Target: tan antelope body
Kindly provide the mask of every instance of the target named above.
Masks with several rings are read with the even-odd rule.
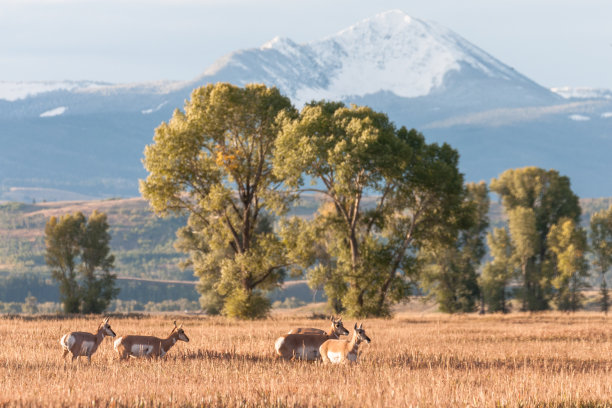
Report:
[[[346,340],[331,339],[324,342],[320,347],[320,351],[321,357],[324,363],[337,363],[356,362],[358,355],[360,342],[364,341],[370,343],[370,339],[366,334],[361,324],[358,328],[355,323],[353,336],[350,341]]]
[[[131,357],[144,357],[148,358],[157,357],[164,357],[171,348],[175,345],[178,340],[182,341],[189,342],[189,338],[185,334],[182,325],[177,327],[175,321],[175,327],[167,338],[163,339],[152,336],[130,335],[119,337],[114,343],[114,349],[119,355],[120,361]]]
[[[91,362],[91,356],[95,353],[105,336],[115,337],[116,335],[113,331],[108,323],[109,318],[107,317],[99,326],[96,334],[84,332],[73,332],[63,335],[60,340],[60,343],[63,349],[63,358],[65,358],[68,353],[72,353],[72,362],[80,356],[87,356],[88,362]]]
[[[275,343],[275,350],[278,356],[287,359],[296,358],[306,360],[315,360],[320,357],[319,348],[327,339],[338,339],[340,335],[346,335],[349,333],[342,323],[341,318],[336,321],[333,317],[329,333],[320,334],[318,333],[294,333],[286,334],[278,338]]]
[[[294,328],[289,331],[288,334],[315,334],[324,335],[328,333],[324,330],[315,328]],[[341,321],[341,317],[337,319],[332,316],[331,315],[330,321],[331,319],[332,324],[336,326],[338,325],[342,325]]]

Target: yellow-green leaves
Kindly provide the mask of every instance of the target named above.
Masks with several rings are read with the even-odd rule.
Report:
[[[201,291],[215,291],[216,296],[207,296],[214,300],[217,310],[220,299],[234,302],[232,307],[223,310],[245,311],[244,318],[265,315],[268,310],[259,291],[271,289],[281,281],[287,261],[284,248],[279,243],[279,238],[268,228],[263,226],[269,213],[284,213],[292,197],[279,189],[281,181],[273,172],[273,158],[276,138],[281,124],[296,115],[288,98],[282,96],[276,88],[269,88],[261,84],[249,84],[243,88],[224,83],[206,85],[193,91],[184,111],[176,110],[170,121],[162,124],[156,129],[154,143],[145,149],[144,166],[150,174],[140,184],[143,197],[147,199],[156,212],[163,215],[170,211],[180,211],[189,213],[189,226],[181,232],[179,247],[188,251],[195,271],[202,281]]]
[[[514,255],[520,264],[522,272],[521,277],[523,288],[520,294],[523,302],[523,308],[527,310],[540,310],[549,308],[549,301],[553,296],[553,278],[563,265],[558,265],[560,260],[564,262],[552,248],[548,239],[549,233],[554,226],[568,220],[577,223],[581,212],[577,197],[570,188],[569,178],[560,175],[556,170],[546,170],[534,167],[507,170],[491,182],[491,190],[499,194],[508,217]],[[557,229],[555,236],[560,236]]]

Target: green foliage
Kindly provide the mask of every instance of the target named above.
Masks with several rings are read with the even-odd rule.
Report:
[[[270,300],[257,291],[248,291],[241,288],[237,288],[231,292],[227,294],[222,312],[228,317],[248,319],[256,319],[266,317],[271,307]]]
[[[273,213],[284,215],[292,198],[281,189],[281,180],[272,171],[274,144],[280,125],[278,118],[283,114],[286,119],[295,114],[288,98],[281,96],[277,89],[254,84],[241,88],[229,84],[219,83],[194,90],[183,112],[176,110],[171,120],[160,125],[155,131],[154,144],[146,146],[144,164],[150,175],[140,185],[143,196],[158,214],[164,215],[174,212],[187,213],[189,217],[187,226],[180,230],[177,248],[190,254],[189,264],[203,283],[199,286],[210,299],[210,291],[214,291],[213,301],[205,300],[205,306],[224,300],[223,312],[228,315],[245,318],[263,317],[269,309],[269,302],[259,292],[272,290],[281,283],[285,275],[285,268],[292,263],[266,216]]]
[[[507,300],[507,289],[511,280],[515,275],[515,263],[513,259],[513,251],[512,242],[508,231],[504,228],[496,228],[487,234],[487,243],[491,253],[492,260],[485,264],[480,280],[480,285],[484,296],[484,300],[489,312],[498,312],[507,313],[509,310]]]
[[[562,219],[556,224],[552,226],[547,237],[547,242],[550,249],[554,255],[555,275],[552,280],[552,284],[556,290],[555,299],[558,309],[569,311],[575,311],[580,307],[582,299],[581,291],[586,285],[583,280],[587,276],[588,266],[585,256],[587,245],[586,231],[577,225],[575,221],[570,219]]]
[[[46,258],[46,263],[50,267],[53,278],[59,282],[60,297],[65,313],[102,313],[119,291],[113,286],[116,276],[110,272],[113,267],[114,258],[110,253],[109,245],[110,239],[106,214],[94,211],[88,221],[82,213],[67,214],[59,218],[51,217],[45,226]]]
[[[605,274],[607,273],[612,263],[612,205],[610,205],[607,210],[604,209],[593,213],[590,218],[590,225],[589,236],[591,243],[591,251],[593,255],[592,263],[601,275],[601,284],[600,288],[601,300],[601,310],[607,314],[610,302]]]
[[[522,290],[519,292],[524,310],[544,310],[548,308],[553,292],[553,280],[557,266],[555,255],[548,246],[547,237],[551,228],[563,219],[568,219],[578,223],[581,211],[578,198],[571,190],[569,178],[560,175],[556,170],[544,170],[533,166],[519,169],[510,169],[501,174],[498,179],[492,179],[490,186],[491,190],[500,196],[506,213],[508,216],[514,257],[521,271]]]
[[[435,297],[441,311],[450,313],[474,311],[480,292],[477,275],[477,270],[486,251],[484,244],[484,235],[488,226],[488,216],[489,204],[488,191],[486,183],[482,182],[478,184],[470,183],[466,186],[466,196],[464,204],[464,216],[467,220],[458,232],[457,240],[449,244],[443,241],[439,244],[424,248],[422,256],[426,260],[427,266],[422,273],[422,283],[428,292]]]
[[[463,197],[462,176],[457,169],[458,153],[447,145],[426,144],[422,135],[414,130],[396,129],[385,115],[364,107],[348,107],[336,102],[312,102],[303,108],[298,118],[284,117],[282,131],[276,142],[275,172],[292,188],[324,194],[329,201],[315,216],[311,230],[316,237],[310,254],[318,260],[309,272],[312,287],[323,287],[333,309],[357,316],[384,316],[390,314],[390,305],[409,296],[416,273],[415,253],[420,244],[452,238],[457,219],[455,214],[461,206]],[[324,188],[304,188],[304,175]],[[368,207],[363,201],[366,194],[374,198]]]

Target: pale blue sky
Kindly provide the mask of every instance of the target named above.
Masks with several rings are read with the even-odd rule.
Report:
[[[0,81],[61,80],[98,80],[118,83],[160,80],[187,80],[196,77],[221,56],[239,49],[257,47],[276,36],[288,37],[299,43],[313,41],[333,34],[365,18],[390,9],[400,9],[416,18],[435,21],[451,29],[510,66],[546,87],[560,86],[612,88],[612,1],[608,0],[376,0],[265,0],[261,1],[235,0],[0,0]]]

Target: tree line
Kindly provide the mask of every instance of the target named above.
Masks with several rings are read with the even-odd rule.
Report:
[[[567,178],[556,171],[533,168],[510,170],[491,182],[490,189],[500,197],[509,221],[508,227],[488,232],[489,187],[483,182],[466,184],[458,168],[459,153],[447,144],[427,143],[420,131],[396,127],[385,114],[362,106],[347,106],[340,102],[314,100],[299,111],[277,89],[255,84],[242,88],[220,82],[194,90],[182,111],[177,109],[168,123],[163,123],[155,130],[154,143],[146,147],[144,164],[149,176],[140,183],[141,192],[158,214],[187,213],[188,224],[179,230],[177,248],[189,254],[189,261],[200,281],[201,304],[208,312],[248,318],[265,316],[270,306],[265,294],[289,276],[306,275],[312,287],[323,288],[334,311],[356,316],[388,316],[392,305],[419,291],[434,295],[444,312],[471,311],[484,302],[491,311],[507,311],[508,288],[515,285],[524,310],[545,310],[554,302],[562,309],[577,307],[586,269],[586,234],[579,226],[580,206]],[[311,220],[285,216],[290,205],[304,192],[315,192],[326,200]],[[601,271],[607,270],[609,254],[602,250],[597,256]],[[492,257],[479,272],[488,242]],[[610,241],[608,230],[592,238]]]
[[[140,182],[141,193],[158,215],[187,214],[187,224],[178,230],[176,248],[190,255],[187,262],[199,279],[200,303],[205,311],[243,318],[265,317],[271,307],[267,294],[289,277],[306,276],[312,288],[322,288],[333,311],[357,317],[389,316],[393,305],[419,292],[434,297],[443,312],[470,312],[479,308],[506,313],[510,296],[519,298],[522,310],[546,310],[553,305],[562,310],[578,309],[588,265],[585,254],[591,249],[595,266],[605,275],[612,258],[612,210],[596,214],[591,221],[591,248],[587,244],[587,232],[578,225],[581,210],[568,178],[555,171],[530,167],[506,171],[490,183],[466,183],[458,167],[459,153],[447,144],[428,143],[417,129],[397,128],[385,114],[368,108],[331,101],[312,101],[298,111],[277,89],[254,83],[241,87],[222,83],[196,88],[182,110],[176,109],[171,119],[156,128],[153,144],[146,146],[143,162],[149,176]],[[305,192],[319,194],[324,203],[311,218],[287,217],[288,209]],[[489,231],[489,193],[500,197],[509,225]],[[55,263],[58,278],[69,276],[71,268]],[[79,243],[74,250],[86,253]],[[489,259],[481,265],[489,247]],[[86,304],[86,296],[75,303]],[[87,271],[86,262],[79,267]]]

